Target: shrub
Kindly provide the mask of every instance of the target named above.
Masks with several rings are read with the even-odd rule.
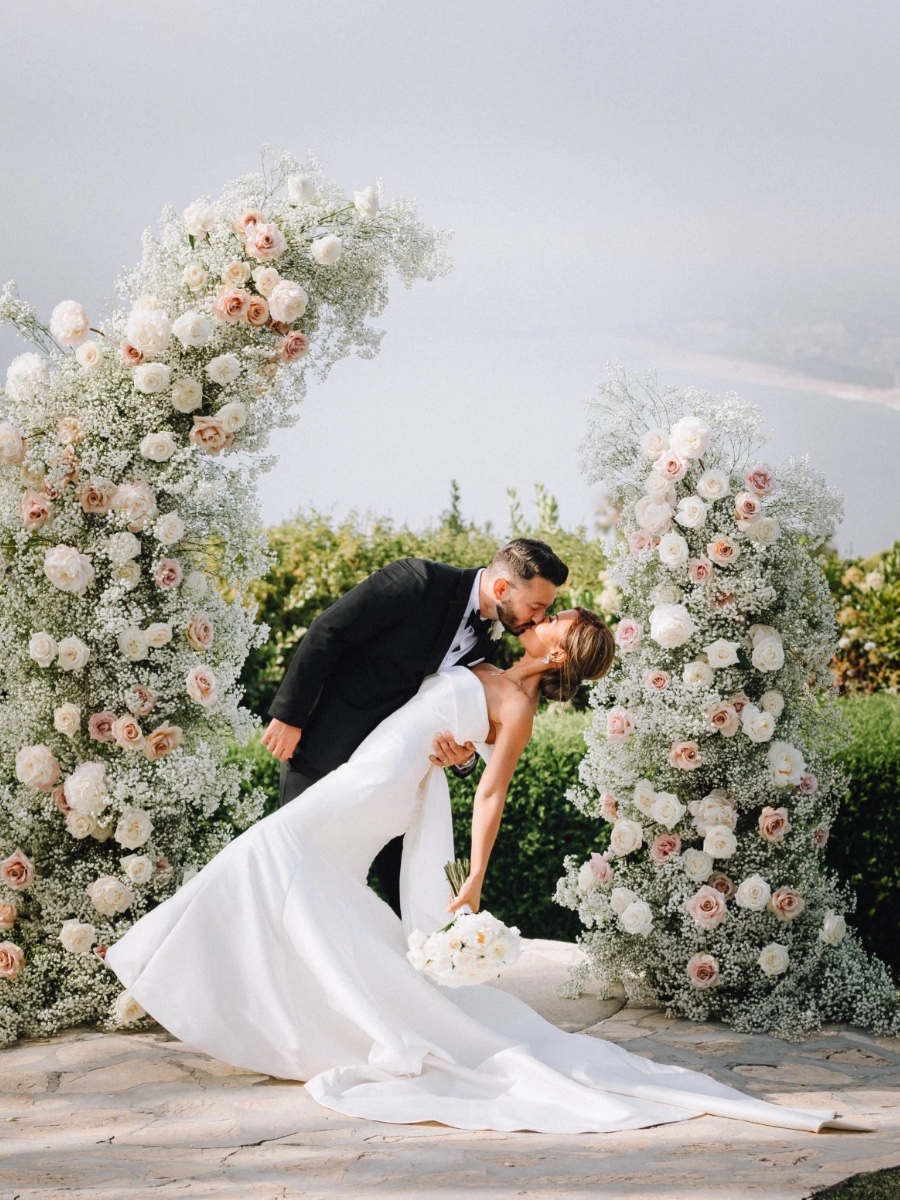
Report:
[[[844,560],[832,553],[823,564],[836,606],[840,637],[832,668],[839,690],[846,694],[868,694],[878,691],[900,692],[900,541],[890,549],[865,559]]]

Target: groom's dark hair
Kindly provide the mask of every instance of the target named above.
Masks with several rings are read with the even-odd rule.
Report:
[[[500,549],[495,556],[492,565],[506,570],[515,579],[526,582],[538,575],[558,587],[565,583],[568,577],[568,567],[546,543],[535,539],[523,538],[516,538]]]

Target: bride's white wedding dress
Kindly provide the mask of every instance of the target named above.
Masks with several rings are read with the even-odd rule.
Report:
[[[172,897],[142,918],[107,952],[106,962],[149,1013],[178,1038],[232,1065],[306,1083],[307,1090],[324,1106],[355,1117],[403,1123],[431,1120],[459,1128],[564,1133],[623,1130],[711,1114],[813,1132],[835,1122],[835,1113],[798,1110],[757,1100],[697,1072],[646,1060],[597,1037],[561,1032],[516,998],[488,985],[443,989],[413,969],[406,959],[406,934],[414,928],[430,931],[447,923],[448,890],[442,866],[454,856],[447,780],[428,760],[435,730],[452,729],[458,741],[482,742],[489,732],[485,693],[475,673],[456,666],[426,680],[417,696],[380,725],[344,765],[235,839]],[[368,868],[379,849],[397,834],[406,834],[401,879],[402,922],[366,884]]]

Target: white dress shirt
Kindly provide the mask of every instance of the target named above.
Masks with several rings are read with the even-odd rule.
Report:
[[[444,669],[457,664],[462,657],[473,647],[478,637],[473,629],[467,624],[469,617],[473,612],[480,617],[479,592],[481,580],[484,571],[483,567],[477,573],[474,580],[465,612],[453,640],[440,665],[439,670]]]

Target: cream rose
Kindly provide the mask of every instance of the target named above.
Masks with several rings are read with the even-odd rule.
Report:
[[[300,205],[312,203],[316,194],[316,186],[314,177],[306,174],[298,174],[289,177],[287,183],[288,195],[291,203]]]
[[[754,667],[762,672],[770,672],[778,670],[783,666],[785,657],[782,642],[774,637],[761,638],[754,646],[751,655],[751,661]]]
[[[301,284],[288,280],[280,280],[268,296],[270,312],[274,320],[283,324],[291,324],[303,316],[306,311],[308,303],[308,296]]]
[[[216,216],[214,207],[206,199],[198,199],[186,208],[183,212],[183,218],[188,234],[195,238],[203,238],[215,228]]]
[[[747,529],[747,536],[761,546],[768,546],[774,544],[780,536],[781,530],[778,520],[771,517],[762,516],[750,523]]]
[[[760,698],[759,703],[759,707],[762,711],[770,713],[776,720],[780,717],[784,709],[785,703],[783,695],[777,691],[771,690],[765,692]]]
[[[50,792],[58,782],[60,775],[59,763],[49,746],[42,744],[23,746],[15,755],[15,770],[17,780],[31,790]]]
[[[65,736],[73,738],[80,728],[81,714],[80,706],[70,703],[65,703],[54,709],[54,728]]]
[[[133,377],[135,389],[144,394],[154,394],[164,391],[170,384],[170,368],[166,365],[155,361],[142,364],[135,369]]]
[[[836,946],[842,941],[846,933],[846,923],[844,917],[833,912],[833,910],[828,910],[825,915],[822,926],[818,935],[819,940],[829,945]]]
[[[710,426],[700,419],[691,415],[684,416],[672,426],[669,437],[670,448],[677,454],[686,459],[696,459],[702,457],[708,450],[711,444],[712,432]]]
[[[633,890],[626,887],[614,887],[610,895],[610,907],[615,914],[620,915],[630,905],[639,899],[638,895]]]
[[[218,691],[216,678],[212,670],[206,666],[202,664],[190,668],[186,678],[186,688],[188,696],[196,703],[205,708],[213,707],[218,699]]]
[[[113,876],[107,875],[95,880],[90,884],[85,889],[93,905],[102,915],[111,916],[126,911],[134,902],[134,892],[125,884]]]
[[[739,643],[723,639],[719,639],[703,648],[710,666],[715,669],[722,669],[734,665],[738,662],[738,653]]]
[[[654,469],[646,477],[644,483],[644,489],[647,495],[665,501],[671,505],[675,505],[675,489],[669,480]]]
[[[728,858],[733,856],[737,848],[737,840],[732,830],[724,825],[716,825],[711,828],[704,838],[703,851],[713,858]]]
[[[771,887],[759,874],[754,874],[741,882],[737,889],[735,896],[735,903],[740,907],[753,911],[761,911],[765,909],[771,897]]]
[[[247,410],[245,404],[240,401],[232,401],[222,406],[216,413],[216,419],[227,434],[231,434],[243,428],[247,420]]]
[[[239,376],[241,371],[239,359],[233,353],[226,353],[212,359],[206,366],[206,373],[213,382],[223,386],[235,381]]]
[[[380,199],[376,185],[370,185],[360,192],[354,191],[354,205],[359,215],[365,218],[371,218],[376,216],[380,210]]]
[[[204,345],[209,341],[212,334],[212,324],[206,316],[194,310],[187,310],[176,319],[172,327],[172,332],[184,348],[198,348]]]
[[[695,800],[690,802],[689,809],[693,817],[693,824],[699,834],[704,837],[712,828],[720,826],[733,830],[737,823],[737,812],[733,799],[722,789],[716,789],[699,801]]]
[[[76,359],[83,368],[90,371],[96,368],[102,360],[103,356],[103,348],[95,341],[87,341],[77,347],[75,354]]]
[[[97,761],[87,761],[79,764],[65,781],[64,788],[65,799],[72,810],[95,816],[104,810],[108,801],[108,791],[105,775],[105,764]]]
[[[130,532],[135,533],[142,531],[148,521],[157,515],[157,504],[155,492],[145,481],[139,481],[129,484],[120,484],[117,488],[111,507],[125,522]]]
[[[136,662],[145,659],[148,654],[148,644],[145,633],[136,626],[127,626],[118,636],[118,646],[121,652],[129,661]]]
[[[635,505],[635,518],[640,528],[652,533],[664,533],[668,528],[674,513],[673,507],[667,500],[650,495],[645,495],[638,500]]]
[[[114,1006],[114,1017],[119,1025],[132,1025],[144,1017],[146,1012],[130,991],[124,990],[117,996]]]
[[[767,976],[772,977],[783,973],[788,969],[789,961],[788,949],[784,945],[777,943],[770,943],[762,949],[758,959],[758,965]]]
[[[780,741],[772,743],[767,753],[767,761],[770,781],[777,787],[797,786],[806,770],[806,766],[801,753],[793,745]]]
[[[641,899],[637,899],[627,906],[619,916],[619,922],[625,932],[634,935],[646,936],[651,932],[653,923],[652,911],[647,903]]]
[[[653,820],[671,830],[681,819],[686,810],[685,806],[679,801],[677,796],[671,793],[661,792],[656,794],[650,813]]]
[[[147,842],[153,830],[153,825],[148,813],[143,810],[135,808],[127,808],[120,816],[116,825],[114,836],[116,841],[125,848],[131,850],[136,849]]]
[[[130,588],[136,585],[140,578],[140,567],[138,563],[134,561],[129,561],[116,568],[114,572],[115,579],[120,583]]]
[[[743,731],[750,740],[756,743],[762,743],[772,739],[775,729],[775,719],[771,713],[761,711],[757,706],[748,703],[744,708],[740,718]]]
[[[69,636],[59,641],[58,650],[57,665],[59,669],[74,672],[81,671],[86,665],[90,658],[90,649],[82,640],[74,636]]]
[[[643,841],[643,830],[638,822],[628,819],[620,819],[613,824],[610,837],[609,848],[610,852],[617,856],[624,856],[639,848]]]
[[[692,495],[681,499],[678,503],[674,518],[676,522],[686,529],[699,529],[707,522],[708,506],[699,496]]]
[[[208,586],[205,574],[201,571],[193,570],[185,577],[183,591],[187,599],[196,600],[201,598],[206,594]]]
[[[710,855],[704,851],[690,848],[682,853],[682,866],[688,878],[695,882],[701,882],[708,879],[713,870],[714,861]]]
[[[653,805],[656,799],[656,792],[649,780],[645,779],[640,779],[635,786],[633,794],[633,801],[637,808],[645,815],[650,816]]]
[[[125,328],[125,337],[126,343],[138,350],[147,359],[156,358],[165,354],[169,347],[173,330],[172,323],[165,311],[156,307],[150,307],[133,307]],[[143,391],[150,389],[138,388]],[[162,390],[156,387],[152,390]]]
[[[683,604],[658,604],[652,609],[650,617],[650,636],[661,648],[672,649],[681,646],[691,638],[696,631],[696,627],[687,609]]]
[[[55,306],[50,316],[50,332],[60,345],[74,348],[87,340],[90,329],[90,319],[82,306],[74,301],[63,301]]]
[[[227,286],[236,288],[244,285],[251,278],[251,269],[248,263],[240,260],[234,260],[225,267],[221,274],[222,282]]]
[[[182,413],[189,413],[194,411],[202,405],[203,399],[202,386],[200,382],[190,377],[181,377],[172,384],[171,401],[173,408]]]
[[[173,433],[169,431],[160,431],[148,434],[140,441],[139,450],[142,456],[150,461],[163,462],[171,458],[177,449],[177,444]]]
[[[7,466],[19,465],[24,461],[26,453],[26,445],[25,440],[21,432],[8,422],[2,422],[0,426],[0,464]]]
[[[120,866],[132,883],[141,884],[148,882],[152,876],[154,867],[152,861],[149,856],[131,854],[120,859]]]
[[[682,679],[685,685],[692,688],[712,686],[714,676],[712,669],[706,661],[696,660],[686,664],[682,673]]]
[[[310,252],[314,260],[321,266],[329,266],[335,264],[339,259],[343,251],[343,244],[341,238],[333,234],[330,234],[313,240],[310,245]]]
[[[83,840],[92,834],[95,826],[96,817],[89,813],[83,813],[70,809],[65,815],[65,826],[68,833],[77,840]]]
[[[70,919],[63,922],[59,935],[59,939],[65,949],[74,954],[89,954],[96,937],[96,930],[92,924],[80,922],[76,919]]]
[[[671,532],[662,536],[657,549],[660,562],[671,569],[676,569],[682,567],[688,562],[689,550],[686,540],[679,534]]]
[[[73,547],[61,544],[45,550],[44,565],[44,574],[51,583],[60,590],[78,595],[82,595],[93,581],[94,571],[89,557]]]
[[[640,446],[646,456],[653,458],[657,458],[668,449],[668,432],[658,428],[652,428],[644,433],[640,440]]]
[[[280,276],[278,270],[270,266],[267,267],[262,266],[255,268],[252,272],[252,278],[257,289],[262,296],[268,299],[280,281]]]
[[[0,902],[0,931],[5,932],[13,928],[18,915],[15,905],[4,902]]]
[[[28,643],[28,653],[30,658],[43,668],[48,668],[55,660],[58,648],[55,640],[46,630],[33,633]]]
[[[182,275],[182,279],[185,285],[193,291],[199,291],[204,287],[207,281],[207,274],[199,263],[194,262],[187,265],[184,269]]]
[[[183,539],[186,529],[183,521],[179,514],[173,510],[159,517],[154,524],[153,532],[155,537],[161,544],[166,546],[175,544]]]

